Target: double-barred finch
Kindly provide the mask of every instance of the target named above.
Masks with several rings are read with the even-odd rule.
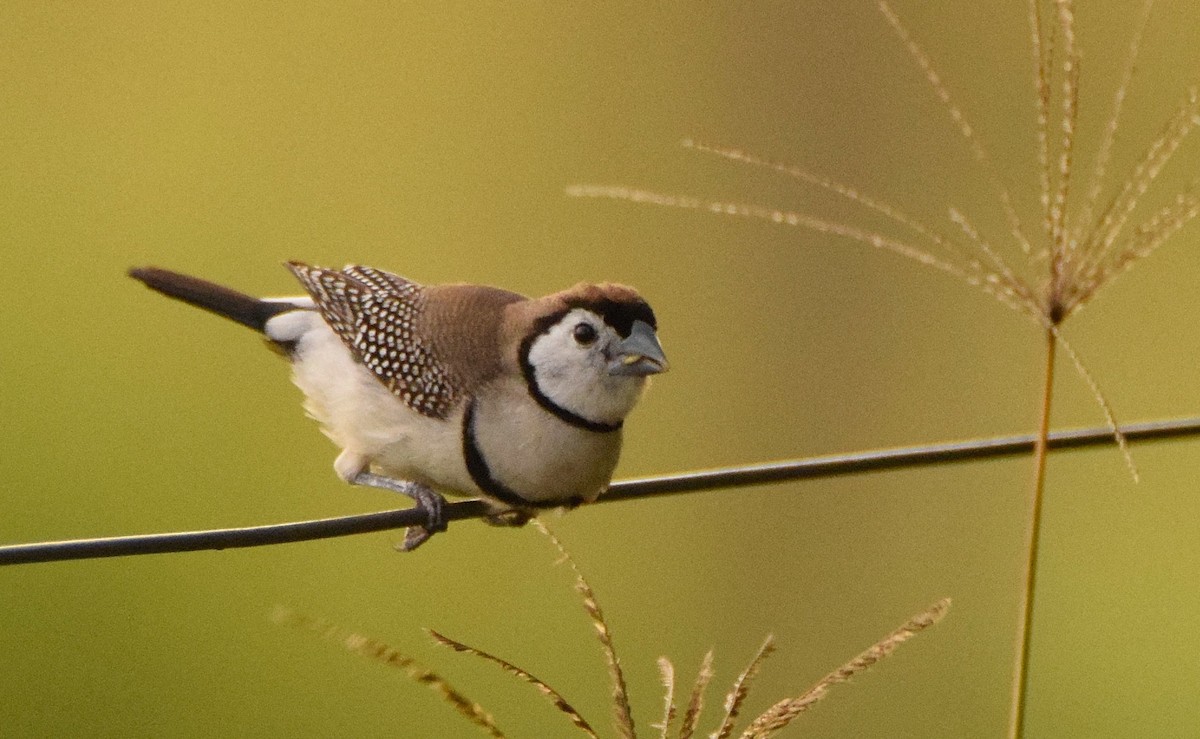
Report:
[[[640,398],[649,377],[668,367],[656,334],[656,319],[650,307],[633,288],[614,284],[583,284],[537,299],[492,287],[462,284],[427,286],[363,265],[333,271],[293,262],[287,264],[309,296],[259,299],[204,280],[153,267],[133,269],[129,274],[154,290],[231,319],[260,332],[292,360],[295,381],[306,397],[306,408],[342,450],[333,467],[349,483],[390,489],[414,498],[430,515],[427,525],[410,529],[404,547],[411,550],[444,526],[441,492],[481,496],[492,504],[496,521],[523,522],[535,509],[573,506],[595,500],[608,486],[620,452],[623,421]]]

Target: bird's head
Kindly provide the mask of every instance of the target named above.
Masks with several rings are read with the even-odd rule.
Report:
[[[566,420],[579,419],[597,426],[618,427],[640,398],[649,376],[665,371],[668,365],[656,333],[656,319],[648,303],[632,288],[615,284],[580,284],[567,290],[530,302],[522,311],[525,327],[518,358],[522,371],[531,391],[542,405]]]

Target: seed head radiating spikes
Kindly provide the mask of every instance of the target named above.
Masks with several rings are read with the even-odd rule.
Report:
[[[1008,223],[1011,245],[981,235],[964,212],[949,207],[950,221],[958,228],[958,236],[947,236],[907,215],[901,208],[869,194],[861,187],[745,152],[737,148],[684,141],[687,148],[776,172],[833,193],[881,216],[910,234],[902,240],[885,233],[784,208],[672,195],[624,186],[575,185],[566,190],[571,196],[608,198],[754,218],[848,239],[903,256],[957,278],[985,292],[1053,334],[1065,348],[1108,419],[1122,448],[1126,448],[1107,402],[1062,332],[1061,323],[1084,307],[1107,284],[1160,247],[1200,214],[1200,198],[1190,185],[1131,230],[1128,226],[1147,195],[1200,119],[1200,92],[1193,86],[1127,176],[1114,190],[1109,182],[1111,154],[1154,0],[1143,0],[1086,187],[1074,187],[1080,82],[1085,72],[1073,0],[1029,0],[1028,9],[1032,59],[1038,163],[1036,201],[1041,205],[1042,237],[1030,242],[1007,188],[976,131],[912,33],[886,0],[877,3],[881,13],[921,72],[992,189]],[[1052,115],[1059,134],[1051,137]],[[1110,191],[1105,207],[1097,206]]]

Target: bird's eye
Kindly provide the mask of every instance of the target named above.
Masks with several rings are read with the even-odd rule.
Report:
[[[578,323],[573,330],[573,336],[577,343],[585,346],[594,342],[597,337],[596,329],[591,325],[587,323]]]

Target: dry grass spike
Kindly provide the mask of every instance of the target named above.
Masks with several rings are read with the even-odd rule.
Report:
[[[581,597],[584,608],[592,622],[603,650],[612,683],[613,721],[618,732],[623,739],[637,739],[629,701],[625,678],[612,639],[609,627],[591,587],[559,539],[539,519],[533,519],[531,523],[541,533],[549,539],[558,551],[563,561],[567,562],[576,578],[575,588]]]
[[[593,739],[600,739],[594,729],[561,694],[545,682],[523,669],[501,658],[479,649],[454,640],[431,629],[427,633],[439,644],[450,648],[457,652],[469,654],[497,664],[505,671],[534,686],[543,696],[547,697],[558,710],[569,718],[576,727]]]
[[[403,671],[414,681],[427,685],[476,726],[497,739],[505,737],[488,712],[455,689],[443,678],[382,642],[346,631],[328,622],[298,614],[290,609],[277,606],[273,621],[312,632],[326,639],[340,643],[348,650]],[[948,599],[940,602],[825,678],[799,698],[781,701],[753,722],[743,736],[768,736],[784,726],[822,697],[830,685],[848,680],[889,654],[902,643],[941,618],[950,604]],[[601,636],[615,688],[613,699],[617,730],[624,738],[637,739],[622,678],[606,625],[594,595],[560,541],[539,522],[537,526],[555,545],[562,559],[570,564],[576,577],[576,590],[581,595],[588,613]],[[490,653],[429,630],[435,642],[461,653],[469,654],[497,665],[506,672],[533,686],[573,723],[575,727],[592,739],[599,739],[597,732],[558,691],[526,670]],[[762,663],[774,650],[774,638],[768,635],[745,669],[738,675],[725,699],[725,713],[719,726],[709,735],[709,739],[726,739],[731,736],[736,719]],[[678,739],[693,739],[704,705],[704,695],[714,675],[713,653],[710,649],[702,659],[677,735]],[[674,698],[675,670],[669,659],[660,657],[658,663],[665,694],[662,721],[655,725],[661,739],[668,739],[677,714]]]
[[[894,652],[899,646],[944,617],[952,603],[948,598],[939,601],[834,671],[827,675],[798,697],[782,700],[755,719],[741,735],[742,739],[766,739],[785,727],[800,714],[808,710],[827,695],[830,688],[837,684],[847,682]]]
[[[277,606],[271,619],[276,623],[310,631],[327,640],[339,643],[347,650],[394,668],[401,669],[411,679],[430,688],[469,721],[495,739],[505,739],[505,735],[495,723],[491,715],[477,703],[469,699],[438,674],[422,666],[414,660],[382,642],[353,632],[348,632],[329,622],[300,614],[283,606]]]
[[[763,661],[773,653],[775,649],[773,635],[768,635],[743,672],[739,674],[726,698],[724,703],[725,715],[721,723],[715,731],[710,735],[709,739],[725,739],[731,735],[742,705],[746,698],[753,681],[756,676]]]
[[[677,710],[674,700],[675,678],[674,666],[668,658],[660,657],[657,661],[664,690],[664,700],[663,717],[660,723],[655,726],[660,729],[660,739],[668,739],[669,733],[675,719]]]
[[[679,735],[679,739],[691,739],[694,734],[703,706],[704,695],[714,675],[713,666],[713,652],[710,648],[703,658],[696,677],[686,710],[682,719]]]

